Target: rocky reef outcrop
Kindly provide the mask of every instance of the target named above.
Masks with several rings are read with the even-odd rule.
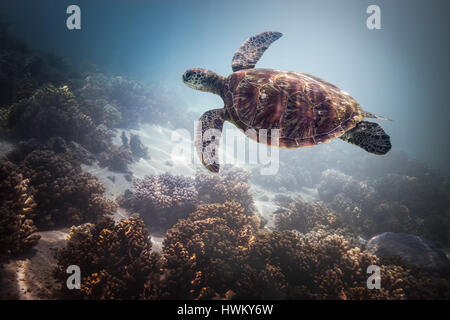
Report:
[[[408,264],[429,272],[439,274],[450,274],[450,262],[446,255],[430,241],[418,236],[402,233],[385,232],[385,233],[372,237],[367,243],[367,250],[378,257],[384,259],[395,258],[399,258]]]

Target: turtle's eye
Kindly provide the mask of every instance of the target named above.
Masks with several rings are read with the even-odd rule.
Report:
[[[192,71],[187,71],[184,76],[184,79],[187,80],[188,80],[192,77],[193,73]]]

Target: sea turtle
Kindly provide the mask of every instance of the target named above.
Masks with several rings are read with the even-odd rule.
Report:
[[[391,149],[390,137],[386,134],[379,124],[365,121],[364,118],[374,118],[390,120],[362,110],[356,100],[336,86],[310,74],[268,69],[254,69],[255,65],[269,46],[283,35],[281,33],[269,31],[261,33],[247,39],[233,56],[232,65],[233,73],[226,78],[206,69],[188,69],[182,76],[183,81],[188,87],[220,95],[224,102],[224,108],[207,111],[201,117],[195,128],[195,146],[202,163],[212,172],[219,172],[218,153],[218,145],[224,122],[229,121],[245,132],[247,136],[257,141],[261,133],[267,134],[267,138],[262,141],[268,144],[288,148],[306,147],[330,141],[331,139],[338,138],[359,146],[369,152],[380,155],[385,154]]]

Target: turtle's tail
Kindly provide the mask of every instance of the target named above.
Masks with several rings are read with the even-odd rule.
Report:
[[[394,120],[387,118],[377,115],[374,114],[366,111],[363,111],[363,114],[365,118],[373,118],[381,120],[391,121],[393,122]]]

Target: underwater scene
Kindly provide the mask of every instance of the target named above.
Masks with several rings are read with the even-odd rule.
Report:
[[[319,0],[279,1],[135,0],[47,0],[33,1],[1,0],[0,5],[0,300],[446,300],[450,299],[450,137],[448,91],[450,83],[450,1]]]

